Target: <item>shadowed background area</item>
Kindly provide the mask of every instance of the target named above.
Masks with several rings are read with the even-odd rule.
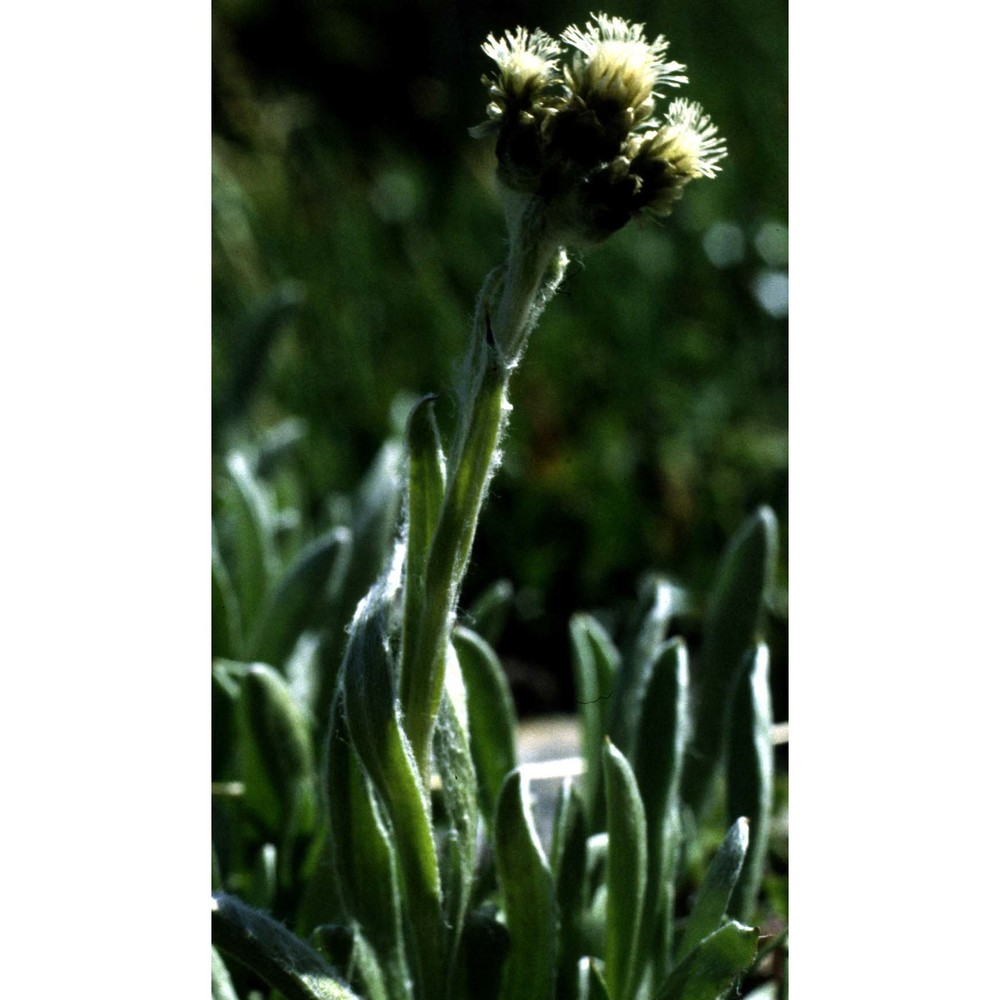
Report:
[[[787,5],[776,0],[677,1],[669,5],[632,2],[605,8],[671,40],[670,57],[686,64],[691,83],[677,92],[703,104],[729,143],[719,178],[694,182],[664,226],[632,223],[596,250],[574,257],[568,279],[535,332],[512,384],[513,413],[502,463],[481,521],[462,606],[500,578],[512,581],[515,600],[497,643],[523,713],[571,707],[568,619],[577,610],[605,609],[613,624],[647,572],[666,574],[691,593],[687,632],[697,637],[699,612],[726,540],[756,505],[772,505],[783,529],[778,584],[769,609],[776,719],[786,719],[787,447]],[[293,471],[274,485],[305,537],[336,523],[338,500],[355,490],[386,438],[399,431],[414,400],[433,391],[444,430],[454,416],[452,367],[461,355],[479,285],[505,254],[505,233],[494,181],[492,143],[470,139],[468,128],[483,120],[487,95],[479,77],[493,67],[479,48],[485,37],[522,24],[552,32],[587,19],[590,8],[573,4],[492,4],[215,0],[213,20],[213,444],[216,457],[244,441],[295,435]]]

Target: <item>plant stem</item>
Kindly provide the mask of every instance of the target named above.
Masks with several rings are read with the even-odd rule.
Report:
[[[490,480],[499,460],[499,446],[510,408],[506,396],[509,379],[522,354],[530,332],[561,281],[565,269],[566,253],[546,236],[545,205],[537,198],[528,202],[515,225],[507,264],[489,275],[481,292],[463,372],[460,421],[448,465],[444,499],[426,563],[423,598],[415,642],[406,644],[400,670],[400,688],[404,723],[425,785],[429,785],[431,737],[443,689],[448,639],[460,588],[469,559],[479,515]]]

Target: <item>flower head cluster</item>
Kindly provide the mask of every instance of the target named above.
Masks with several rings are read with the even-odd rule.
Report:
[[[643,25],[598,13],[582,28],[572,26],[563,31],[560,43],[543,32],[519,28],[498,40],[491,35],[482,48],[498,67],[495,75],[483,79],[489,89],[488,120],[472,131],[475,136],[496,136],[499,179],[509,190],[548,201],[567,241],[595,241],[605,238],[637,214],[667,215],[690,179],[714,176],[727,149],[700,105],[680,98],[673,101],[661,121],[655,109],[665,90],[687,82],[683,64],[665,59],[669,43],[661,36],[647,42]],[[566,45],[571,51],[563,66],[558,65]]]

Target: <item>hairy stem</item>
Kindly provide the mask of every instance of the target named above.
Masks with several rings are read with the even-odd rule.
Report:
[[[544,204],[536,200],[529,202],[516,225],[506,266],[488,276],[478,303],[472,338],[463,369],[460,421],[449,462],[443,503],[425,567],[424,591],[415,641],[406,645],[400,671],[400,690],[405,727],[425,784],[429,783],[431,737],[443,689],[448,638],[485,494],[499,460],[499,448],[509,411],[506,395],[510,374],[518,363],[532,328],[563,277],[566,254],[546,237]]]

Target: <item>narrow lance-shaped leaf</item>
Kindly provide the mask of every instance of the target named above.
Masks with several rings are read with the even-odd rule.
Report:
[[[212,657],[233,657],[238,655],[242,646],[242,631],[238,599],[229,573],[223,561],[215,540],[213,528],[212,561]]]
[[[582,980],[580,991],[583,1000],[612,1000],[605,979],[593,957],[581,960],[579,973]]]
[[[467,691],[471,750],[478,780],[479,804],[491,826],[497,797],[505,776],[517,766],[516,729],[516,714],[508,683],[496,654],[482,638],[468,629],[456,627],[453,633],[453,642],[460,664]]]
[[[246,792],[246,802],[281,840],[295,831],[308,831],[312,829],[316,811],[311,733],[308,722],[292,696],[286,682],[276,670],[264,664],[254,664],[247,671],[242,683],[238,709],[242,737],[240,743]]]
[[[641,695],[651,661],[664,638],[674,607],[675,588],[665,580],[653,577],[644,581],[637,610],[637,618],[629,643],[625,649],[610,708],[608,731],[613,743],[621,748],[631,761],[636,742],[636,725]]]
[[[714,932],[724,921],[732,892],[743,866],[749,840],[749,824],[745,817],[740,817],[729,829],[710,866],[699,889],[694,907],[688,919],[683,938],[676,956],[680,962],[705,938]]]
[[[559,921],[559,944],[557,964],[557,996],[562,1000],[573,1000],[578,994],[578,960],[583,951],[582,925],[586,898],[587,872],[587,834],[583,802],[571,779],[567,777],[562,784],[556,806],[550,853],[550,864],[554,879]]]
[[[267,599],[248,645],[249,657],[281,669],[292,652],[301,633],[311,625],[314,610],[322,601],[327,584],[348,535],[344,529],[339,528],[320,536],[302,550]]]
[[[695,673],[696,719],[682,782],[682,798],[699,815],[702,811],[725,752],[733,698],[744,655],[752,647],[765,596],[773,575],[777,544],[777,524],[774,512],[763,506],[745,522],[728,547],[706,613],[704,642]]]
[[[728,811],[730,816],[746,815],[750,822],[750,843],[742,872],[734,890],[729,912],[737,919],[746,921],[752,918],[765,869],[773,800],[774,754],[770,735],[772,715],[769,681],[769,657],[767,645],[759,644],[755,655],[748,657],[747,669],[738,686],[734,707],[727,785]]]
[[[429,806],[411,748],[403,732],[398,715],[386,625],[389,599],[386,579],[374,585],[353,622],[342,674],[347,722],[352,743],[387,812],[399,860],[406,913],[403,926],[413,937],[410,952],[423,995],[443,995],[444,955],[444,935],[439,876]]]
[[[500,638],[512,605],[514,589],[509,580],[499,580],[487,588],[475,601],[465,614],[464,619],[466,626],[484,639],[491,647],[495,647]]]
[[[273,516],[269,501],[260,483],[255,479],[243,454],[235,452],[227,456],[227,465],[229,489],[223,492],[223,512],[227,518],[230,530],[226,539],[221,539],[240,607],[244,635],[249,633],[278,572],[278,560],[273,537]]]
[[[581,740],[585,765],[583,784],[584,802],[592,831],[602,829],[604,804],[601,790],[603,786],[602,750],[604,738],[608,734],[610,706],[621,661],[620,655],[603,626],[592,615],[578,614],[570,621],[576,699],[582,724]]]
[[[263,912],[252,909],[231,896],[220,894],[212,897],[212,943],[220,951],[250,968],[289,1000],[362,1000],[336,974],[317,953],[286,928]]]
[[[408,706],[413,703],[420,684],[416,661],[417,645],[425,601],[425,577],[427,558],[439,518],[445,490],[445,466],[433,410],[434,396],[427,396],[416,405],[410,415],[407,430],[409,461],[408,485],[406,497],[406,555],[404,585],[404,608],[400,663],[400,694],[403,705]]]
[[[444,817],[447,829],[441,849],[440,866],[444,900],[445,916],[452,938],[449,957],[451,971],[457,959],[460,935],[472,888],[476,862],[476,841],[478,816],[475,772],[469,747],[451,698],[447,694],[442,700],[434,736],[435,763],[441,782]]]
[[[352,982],[359,982],[366,1000],[402,1000],[411,996],[411,987],[408,982],[398,983],[391,989],[387,984],[384,960],[371,946],[360,928],[355,928],[353,934],[353,943],[351,957],[351,969],[349,977]]]
[[[605,974],[610,994],[616,998],[629,997],[641,973],[639,952],[641,925],[645,902],[648,857],[645,813],[635,778],[627,758],[608,740],[604,749],[605,792],[608,827],[607,885],[607,921],[605,963]]]
[[[498,797],[495,825],[496,866],[510,941],[510,947],[501,982],[500,1000],[550,1000],[554,996],[557,929],[557,918],[552,877],[537,837],[525,797],[525,784],[518,769],[507,776]]]
[[[646,817],[649,860],[649,879],[643,923],[643,950],[652,956],[655,976],[663,977],[668,967],[673,918],[680,780],[688,729],[688,667],[686,646],[680,638],[664,643],[655,655],[639,700],[633,766]]]
[[[660,989],[655,994],[655,1000],[726,1000],[738,978],[751,964],[755,956],[759,935],[756,929],[731,920],[701,942],[672,972]]]
[[[239,1000],[228,970],[221,956],[213,946],[212,951],[212,1000]]]
[[[486,487],[497,460],[497,445],[505,417],[506,367],[491,349],[490,356],[448,464],[448,482],[437,525],[426,561],[423,612],[413,654],[412,681],[404,691],[403,720],[424,780],[428,780],[432,732],[444,685],[447,645],[458,594],[467,563]]]
[[[382,818],[372,788],[348,739],[342,699],[338,698],[333,710],[327,745],[325,769],[326,796],[331,829],[331,848],[335,884],[345,916],[358,922],[366,938],[366,945],[375,951],[395,997],[405,995],[409,982],[403,934],[398,862],[396,851]]]

